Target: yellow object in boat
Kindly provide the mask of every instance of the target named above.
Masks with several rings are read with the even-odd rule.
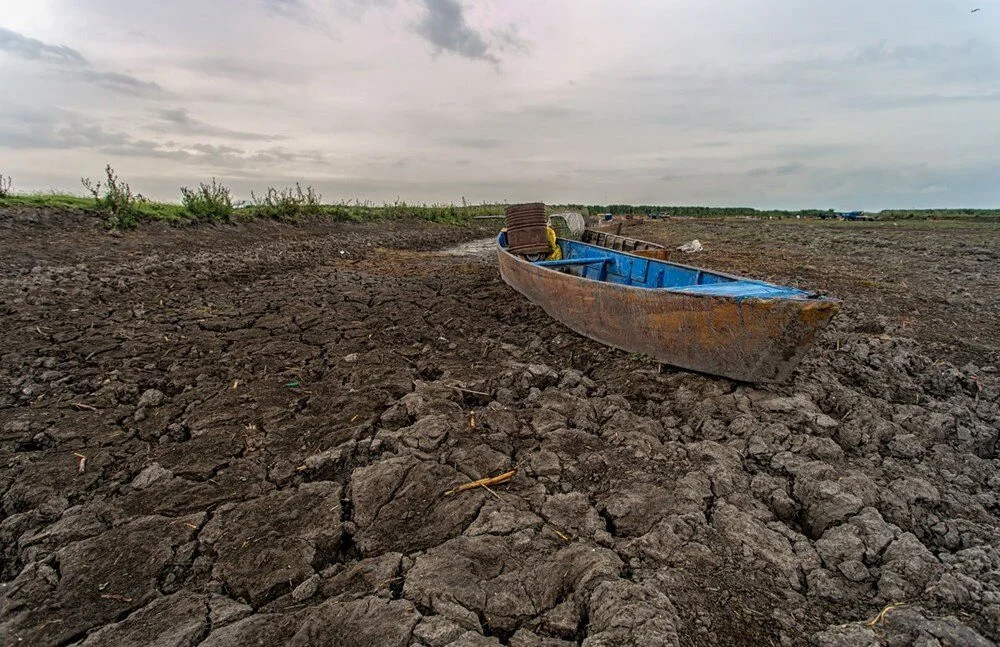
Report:
[[[562,252],[557,242],[557,236],[555,230],[551,227],[547,227],[546,230],[548,242],[551,252],[546,258],[546,260],[562,260]]]

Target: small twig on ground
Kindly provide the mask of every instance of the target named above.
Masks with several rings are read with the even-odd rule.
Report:
[[[410,364],[415,367],[416,363],[408,357],[405,355],[397,351],[394,350],[390,351],[403,359]]]
[[[450,496],[465,491],[481,487],[485,487],[501,484],[510,481],[516,474],[518,470],[514,469],[497,476],[480,479],[460,485],[444,493],[445,496]]]
[[[71,405],[80,410],[98,411],[98,408],[88,404],[77,402],[75,402]]]
[[[530,454],[528,455],[522,456],[521,460],[516,463],[511,469],[515,471],[519,469],[521,465],[528,461],[532,458],[534,454]],[[510,458],[513,460],[513,457]]]
[[[377,594],[382,587],[404,579],[404,576],[397,576],[382,581],[377,584],[375,588],[371,593],[371,595]]]
[[[496,498],[503,503],[504,501],[493,489],[486,485],[481,486],[488,492]]]
[[[461,392],[488,397],[492,394],[489,393],[467,389],[453,385],[444,385]]]
[[[883,608],[874,618],[866,622],[867,626],[872,627],[884,621],[885,618],[888,612],[895,609],[906,605],[905,601],[904,602],[892,603]]]
[[[126,602],[132,602],[132,598],[121,595],[115,594],[102,594],[100,599],[106,599],[119,601]]]
[[[78,473],[81,474],[85,472],[87,459],[85,455],[78,453],[74,453],[74,456],[78,457]]]
[[[571,542],[571,538],[566,535],[550,524],[548,524],[550,528],[559,538],[568,543]]]

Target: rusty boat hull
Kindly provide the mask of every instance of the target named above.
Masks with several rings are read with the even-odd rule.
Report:
[[[505,250],[503,233],[498,240],[499,271],[504,281],[554,318],[581,335],[628,352],[642,354],[672,366],[747,382],[781,382],[787,379],[816,338],[840,308],[839,301],[800,290],[572,241],[560,239],[564,261],[530,262]]]

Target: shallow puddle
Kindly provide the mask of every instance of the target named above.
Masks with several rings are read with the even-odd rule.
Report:
[[[495,237],[488,237],[467,242],[443,249],[435,253],[450,256],[467,256],[471,257],[480,256],[485,256],[493,251],[495,244]]]

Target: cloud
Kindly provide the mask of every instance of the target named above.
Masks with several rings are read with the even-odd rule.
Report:
[[[47,44],[37,39],[31,38],[0,26],[0,50],[25,59],[68,65],[83,66],[87,65],[87,61],[78,51],[67,46],[60,45],[56,46]]]
[[[791,175],[803,172],[806,168],[803,164],[796,162],[793,162],[772,167],[758,167],[747,171],[747,176],[782,176]]]
[[[512,25],[503,29],[495,29],[491,31],[493,37],[492,41],[496,49],[502,52],[510,52],[518,54],[523,54],[529,52],[532,44],[527,40],[521,36],[517,25]]]
[[[464,57],[497,63],[498,59],[491,53],[488,44],[481,34],[469,26],[466,22],[462,7],[458,0],[424,0],[427,13],[417,26],[417,32],[441,51],[447,51]]]
[[[444,143],[464,148],[481,149],[492,149],[500,147],[503,143],[501,139],[490,138],[468,137],[452,137],[442,140]]]
[[[274,141],[282,137],[234,130],[212,125],[203,121],[191,117],[186,109],[180,108],[162,109],[158,111],[159,121],[151,127],[159,132],[187,135],[199,135],[250,141]]]
[[[19,150],[42,149],[82,149],[108,155],[168,159],[188,163],[199,163],[225,169],[234,169],[294,162],[322,164],[325,160],[321,152],[313,150],[292,150],[278,145],[261,149],[246,149],[233,146],[201,143],[187,145],[171,141],[155,141],[151,139],[135,137],[119,130],[110,130],[87,116],[69,110],[0,106],[0,141],[5,147]],[[175,118],[185,118],[186,112],[181,115],[173,114]]]
[[[130,75],[113,72],[104,72],[86,69],[78,71],[75,75],[80,79],[110,90],[126,94],[133,94],[137,95],[144,94],[159,93],[163,90],[157,83],[142,80]]]
[[[882,42],[860,46],[846,53],[814,56],[784,62],[765,69],[746,70],[758,80],[784,84],[802,91],[825,94],[831,81],[856,85],[868,78],[877,79],[876,84],[887,90],[915,87],[920,88],[964,82],[979,85],[985,83],[997,89],[996,79],[1000,77],[1000,52],[994,44],[977,40],[969,40],[961,43],[951,44],[931,42],[920,44],[902,44],[892,45]],[[885,80],[892,78],[896,83],[885,84]]]
[[[1000,101],[1000,90],[991,92],[971,94],[966,93],[956,94],[913,94],[891,95],[867,95],[846,100],[844,104],[854,108],[881,109],[888,109],[950,104],[993,102]]]
[[[255,84],[268,83],[287,85],[298,85],[309,80],[312,74],[311,70],[304,66],[288,66],[272,60],[256,60],[234,56],[199,56],[177,63],[184,69],[202,76],[209,76],[244,83],[251,82]]]
[[[109,132],[98,125],[71,111],[50,108],[46,109],[4,106],[0,113],[0,141],[6,147],[16,149],[55,149],[92,148],[110,145],[119,145],[129,141],[126,135]]]
[[[938,43],[891,45],[884,42],[863,47],[849,59],[860,64],[878,64],[883,63],[913,66],[922,66],[928,64],[947,63],[958,60],[967,62],[981,56],[985,51],[975,40],[960,44],[944,44]]]
[[[306,20],[311,14],[309,7],[301,0],[263,0],[263,5],[270,13],[300,22]]]
[[[56,66],[80,80],[117,92],[128,94],[139,94],[160,93],[163,89],[154,82],[144,81],[127,74],[97,70],[93,68],[87,60],[79,51],[64,45],[51,45],[37,39],[31,38],[0,26],[0,50],[27,60],[45,63]]]
[[[570,117],[575,114],[582,114],[584,111],[562,105],[542,105],[527,105],[517,109],[519,113],[546,119],[565,119]]]
[[[329,36],[332,34],[325,20],[315,11],[309,5],[305,0],[261,0],[268,13],[287,19],[305,27],[315,29]]]
[[[205,165],[219,169],[236,170],[260,168],[267,165],[300,162],[319,164],[325,160],[319,151],[295,151],[282,147],[273,147],[257,150],[248,150],[229,145],[197,144],[186,146],[171,142],[158,142],[147,140],[136,140],[126,137],[122,143],[104,146],[101,150],[105,154],[131,157],[162,158],[187,163]]]

